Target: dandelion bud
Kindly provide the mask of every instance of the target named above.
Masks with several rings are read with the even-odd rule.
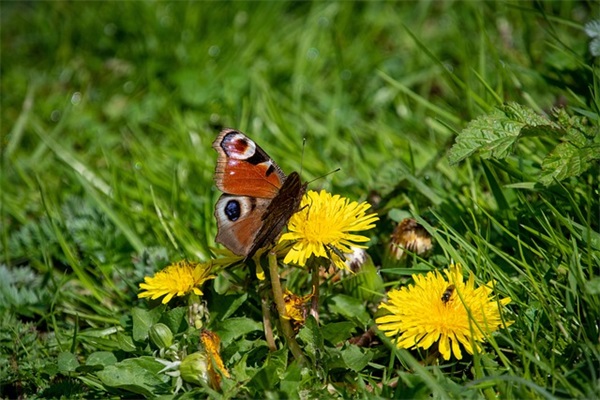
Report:
[[[151,340],[159,349],[168,348],[173,344],[173,335],[169,327],[162,323],[158,323],[153,325],[152,325],[149,331],[149,335]]]
[[[182,360],[179,369],[182,379],[187,382],[199,385],[207,383],[209,379],[208,372],[208,366],[205,354],[200,352],[196,352],[189,355]]]

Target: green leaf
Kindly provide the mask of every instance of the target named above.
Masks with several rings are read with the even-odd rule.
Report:
[[[103,384],[109,387],[121,389],[147,396],[151,396],[155,395],[159,392],[165,392],[169,389],[166,384],[171,378],[166,375],[157,373],[165,367],[156,361],[151,357],[138,357],[140,358],[127,359],[113,365],[108,366],[97,374]]]
[[[353,345],[348,345],[348,347],[342,350],[341,354],[344,361],[349,368],[356,372],[360,371],[367,366],[368,362],[372,359],[373,355],[371,352],[363,352],[359,346]]]
[[[592,295],[600,295],[600,277],[595,277],[585,283],[586,292]]]
[[[178,307],[168,311],[161,316],[160,321],[161,322],[168,326],[171,331],[175,334],[186,330],[188,326],[187,317],[188,307]]]
[[[367,259],[356,273],[348,276],[342,280],[342,285],[344,289],[344,292],[351,296],[356,297],[362,300],[370,301],[374,302],[378,300],[383,296],[384,288],[384,284],[378,270],[375,266],[371,257],[367,254]]]
[[[265,366],[259,370],[250,381],[249,386],[252,386],[258,389],[268,390],[274,388],[286,370],[289,352],[287,348],[283,348],[275,352],[269,354]]]
[[[119,332],[117,334],[117,342],[119,346],[120,349],[126,352],[132,352],[137,350],[137,349],[133,341],[132,337],[123,333]]]
[[[565,142],[558,145],[544,160],[542,164],[542,172],[538,181],[547,186],[551,184],[556,180],[560,181],[569,177],[578,176],[584,172],[591,166],[593,161],[600,159],[600,144],[595,144],[582,148],[570,142]]]
[[[85,364],[88,365],[100,365],[105,366],[113,365],[117,363],[117,359],[115,355],[111,352],[103,351],[99,351],[91,354],[88,357]]]
[[[74,354],[70,352],[61,352],[58,356],[57,363],[59,371],[64,373],[69,372],[75,371],[79,365],[79,362]]]
[[[365,308],[363,301],[343,294],[334,295],[330,300],[332,304],[328,305],[331,311],[339,314],[365,328],[371,319]]]
[[[221,341],[224,347],[233,340],[253,331],[263,330],[262,323],[253,320],[249,318],[231,318],[218,324],[216,330],[221,339]]]
[[[151,326],[156,323],[159,322],[160,318],[164,311],[164,307],[157,307],[149,311],[138,308],[133,308],[131,312],[132,313],[133,327],[133,337],[134,341],[145,341],[148,337],[148,333]]]
[[[331,323],[322,326],[321,331],[323,338],[332,344],[335,345],[351,337],[353,332],[355,331],[355,324],[351,322],[347,321]]]
[[[227,309],[221,318],[223,320],[230,317],[246,300],[248,297],[248,293],[245,293],[241,295],[241,296],[233,298]],[[226,297],[230,297],[232,296],[228,296]]]
[[[315,363],[319,358],[318,352],[322,350],[324,345],[323,338],[320,329],[315,319],[311,314],[306,320],[304,327],[300,330],[298,334],[298,338],[303,342],[304,346],[304,350]]]
[[[562,131],[560,127],[546,117],[537,114],[529,108],[515,103],[509,103],[487,115],[481,116],[472,121],[459,134],[454,145],[451,149],[448,156],[450,164],[456,164],[478,151],[483,159],[491,158],[503,159],[507,157],[511,152],[518,139],[522,136],[558,136]]]

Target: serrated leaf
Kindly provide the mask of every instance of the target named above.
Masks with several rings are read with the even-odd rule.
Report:
[[[507,157],[518,140],[522,136],[556,136],[562,133],[560,127],[546,117],[535,113],[532,109],[512,102],[486,115],[481,116],[470,122],[457,137],[456,142],[450,150],[448,157],[450,164],[456,164],[478,151],[483,159],[491,158],[502,159]]]
[[[138,358],[124,360],[116,364],[108,366],[97,374],[103,384],[109,387],[121,389],[147,396],[152,396],[169,389],[165,384],[172,378],[159,372],[164,366],[156,361],[151,357],[140,357]]]
[[[592,56],[596,57],[600,56],[600,36],[597,36],[592,39],[589,44],[589,49]]]
[[[538,181],[547,186],[552,184],[556,180],[560,181],[567,178],[580,175],[584,172],[592,165],[592,161],[600,159],[600,144],[595,144],[584,147],[575,146],[572,142],[565,142],[559,144],[544,160],[542,164],[542,172]]]
[[[283,348],[275,352],[270,353],[264,366],[254,375],[249,384],[249,386],[264,390],[269,390],[276,386],[280,378],[284,374],[286,370],[289,352],[287,348]]]
[[[61,352],[58,356],[57,363],[59,371],[64,373],[69,372],[75,371],[79,365],[79,362],[74,354],[70,352]]]
[[[559,128],[554,123],[545,116],[537,113],[532,109],[530,108],[514,102],[509,102],[500,107],[501,110],[509,120],[523,124],[531,127],[542,126],[549,126],[552,128]]]
[[[584,27],[584,29],[586,33],[590,38],[599,37],[600,35],[600,20],[594,20],[587,22]]]

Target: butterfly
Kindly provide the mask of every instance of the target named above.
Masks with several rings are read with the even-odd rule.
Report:
[[[215,242],[221,243],[235,254],[249,259],[260,249],[273,243],[291,217],[299,208],[302,197],[306,191],[307,183],[302,183],[298,172],[293,172],[287,177],[279,166],[272,160],[264,150],[242,132],[232,129],[223,129],[212,144],[218,155],[215,176],[216,187],[223,193],[216,203],[215,210],[218,231]]]

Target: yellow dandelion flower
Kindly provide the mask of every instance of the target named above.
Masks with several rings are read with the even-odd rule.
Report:
[[[357,244],[367,242],[370,238],[353,233],[370,229],[374,227],[374,222],[378,220],[376,214],[365,214],[370,207],[368,203],[351,202],[347,199],[337,195],[333,195],[323,190],[319,192],[309,190],[302,199],[300,211],[293,215],[288,224],[288,232],[282,235],[280,241],[296,241],[285,257],[284,262],[304,266],[311,256],[331,258],[337,267],[342,269],[347,268],[341,255],[345,253],[352,253],[352,246],[366,249],[366,246]]]
[[[388,337],[396,337],[396,343],[399,348],[413,349],[417,347],[427,349],[437,342],[439,351],[445,360],[449,360],[452,354],[458,359],[462,359],[461,344],[469,354],[473,354],[473,343],[479,350],[479,343],[484,341],[488,334],[504,326],[501,316],[501,308],[512,301],[509,297],[498,300],[491,297],[493,282],[476,288],[474,275],[471,273],[467,283],[463,282],[461,265],[450,265],[450,270],[446,272],[447,280],[437,271],[429,273],[425,276],[417,274],[413,275],[414,284],[388,292],[388,302],[380,304],[379,308],[387,310],[392,313],[375,319],[378,326]]]
[[[161,303],[166,304],[175,296],[183,296],[189,293],[193,293],[197,295],[202,295],[203,293],[200,288],[204,282],[216,276],[210,274],[212,266],[208,263],[200,263],[183,260],[172,264],[158,272],[152,277],[145,277],[144,282],[139,285],[141,292],[138,294],[138,298],[144,298],[149,297],[153,300],[165,295]]]

